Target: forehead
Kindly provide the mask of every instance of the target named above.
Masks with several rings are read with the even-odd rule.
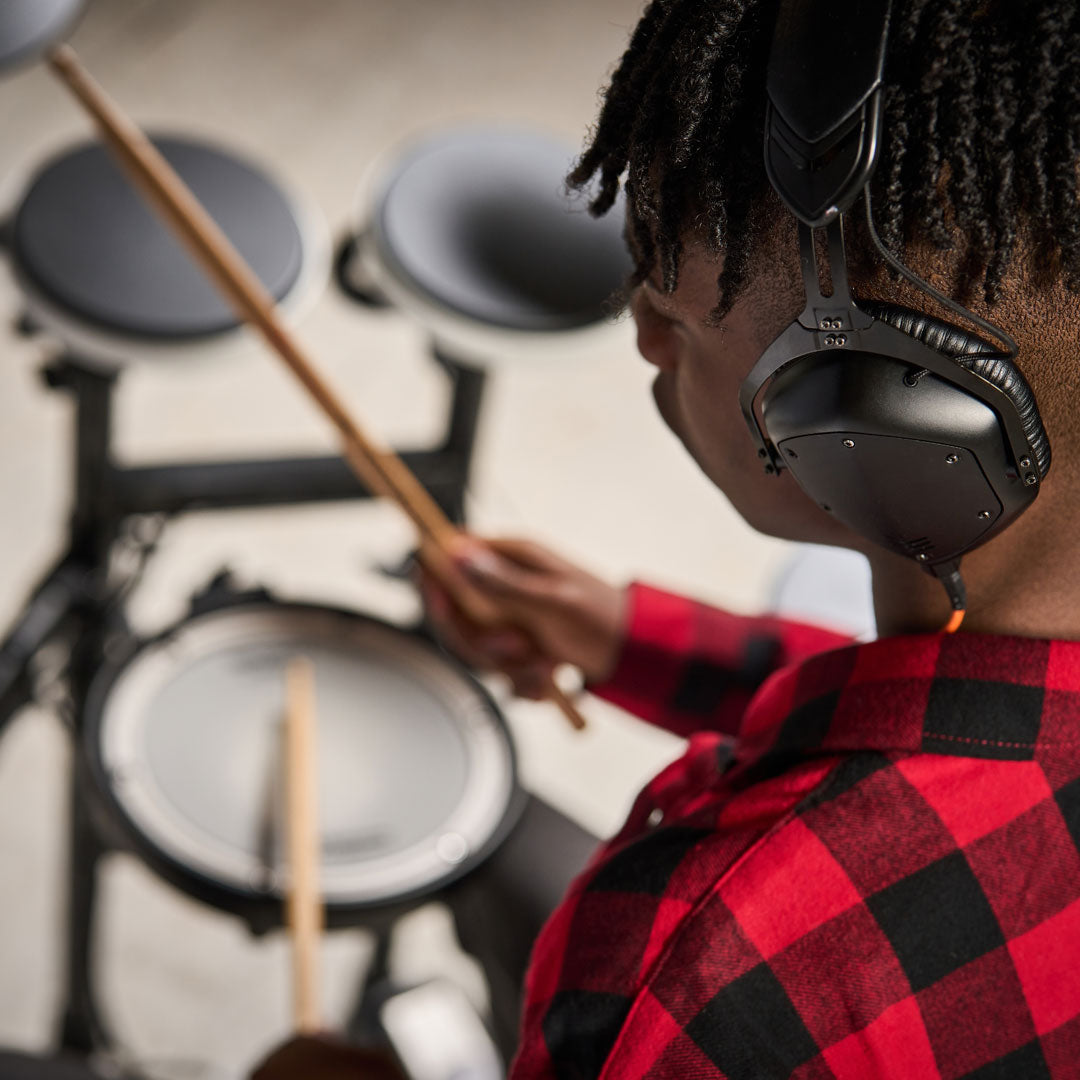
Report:
[[[681,309],[704,313],[711,311],[720,302],[721,294],[718,281],[724,265],[722,257],[706,251],[698,245],[686,245],[679,261],[677,286],[672,293],[665,293],[662,284],[662,276],[658,266],[643,281],[650,294],[660,305],[677,307]]]
[[[745,238],[733,238],[736,251],[746,259],[747,269],[743,284],[733,298],[736,303],[745,296],[753,296],[762,307],[786,309],[803,297],[795,220],[778,206],[776,214],[767,215],[767,224],[749,229]],[[676,290],[671,295],[663,291],[658,245],[652,260],[643,266],[642,252],[633,239],[634,227],[627,221],[627,241],[640,273],[647,271],[642,277],[651,298],[660,306],[676,305],[682,311],[689,309],[704,316],[721,305],[723,298],[718,282],[725,266],[725,257],[702,236],[692,231],[683,232]],[[739,252],[740,240],[747,246]]]
[[[713,325],[721,325],[727,321],[726,313],[741,305],[751,306],[758,317],[770,320],[782,314],[784,321],[790,321],[801,307],[805,299],[797,252],[772,250],[766,253],[753,253],[747,276],[734,295],[732,304],[727,304],[719,280],[724,267],[724,258],[700,245],[687,244],[680,260],[677,287],[671,294],[663,292],[660,273],[656,268],[644,283],[650,298],[658,309],[673,316]]]

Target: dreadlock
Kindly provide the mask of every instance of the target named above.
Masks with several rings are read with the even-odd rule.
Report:
[[[957,292],[969,297],[980,288],[987,303],[995,303],[1023,233],[1025,250],[1042,272],[1059,275],[1069,290],[1080,294],[1080,210],[1076,178],[1080,156],[1080,32],[1074,0],[895,0],[886,66],[885,142],[873,182],[875,213],[883,238],[899,254],[913,241],[948,250],[963,238]],[[771,226],[762,145],[765,117],[765,72],[779,0],[651,0],[611,80],[592,139],[567,181],[579,191],[598,178],[589,207],[595,215],[606,213],[624,186],[628,212],[628,235],[641,281],[659,267],[665,291],[677,287],[683,236],[690,232],[725,259],[718,285],[723,309],[729,308],[748,278],[751,252]]]

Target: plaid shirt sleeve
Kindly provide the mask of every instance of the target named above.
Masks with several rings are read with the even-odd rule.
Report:
[[[626,636],[616,669],[607,681],[589,686],[590,691],[643,719],[683,737],[704,729],[737,736],[743,712],[759,686],[772,672],[821,652],[851,644],[851,638],[819,627],[773,617],[742,617],[641,583],[630,585]]]

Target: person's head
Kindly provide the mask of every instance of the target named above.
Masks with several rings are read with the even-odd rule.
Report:
[[[595,182],[592,209],[602,214],[625,187],[629,241],[637,266],[633,304],[642,353],[661,368],[655,391],[662,413],[709,475],[753,526],[776,535],[863,547],[854,536],[800,492],[789,475],[765,481],[738,406],[738,386],[760,354],[804,306],[794,220],[768,185],[763,158],[766,68],[778,3],[774,0],[655,0],[647,8],[608,87],[598,126],[570,181],[581,188]],[[1080,484],[1080,438],[1071,417],[1080,401],[1080,237],[1080,19],[1071,0],[894,0],[885,74],[884,144],[872,185],[877,223],[888,246],[936,285],[1007,328],[1020,343],[1019,365],[1034,387],[1055,452],[1054,481]],[[905,303],[951,320],[926,297],[889,277],[857,231],[852,238],[852,283],[857,295]],[[842,65],[824,41],[812,62]]]

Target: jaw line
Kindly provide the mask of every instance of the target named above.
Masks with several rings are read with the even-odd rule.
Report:
[[[682,426],[678,422],[677,411],[669,404],[671,396],[668,382],[665,377],[665,372],[660,372],[653,381],[651,388],[655,405],[662,419],[666,425],[689,450]]]

